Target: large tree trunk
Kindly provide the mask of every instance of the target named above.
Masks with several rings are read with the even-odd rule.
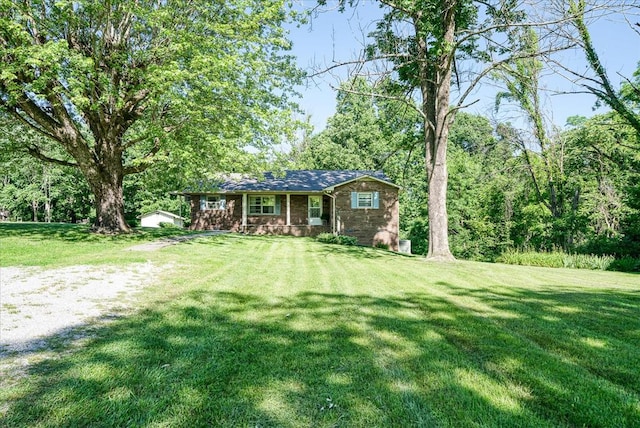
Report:
[[[95,199],[96,219],[92,227],[93,230],[99,233],[116,233],[129,232],[132,230],[125,220],[122,179],[115,183],[106,181],[99,184],[97,188],[92,187]]]
[[[114,153],[105,154],[103,151],[102,162],[95,164],[83,169],[83,173],[87,179],[95,199],[96,219],[92,227],[95,232],[108,234],[123,233],[132,231],[125,219],[124,212],[123,181],[124,175],[124,171],[121,154],[116,150],[112,150]],[[112,148],[112,146],[106,145],[104,147]]]
[[[454,51],[443,51],[438,57],[435,63],[430,63],[427,42],[421,39],[418,46],[422,64],[420,77],[423,102],[425,145],[425,167],[428,184],[428,202],[429,236],[427,260],[447,261],[455,259],[449,249],[448,230],[447,195],[448,176],[446,160],[449,126],[451,122],[450,109],[450,92],[452,69],[452,63]],[[444,32],[444,46],[452,46],[455,34],[455,18],[456,0],[448,0],[443,3],[442,23]]]
[[[438,142],[433,162],[430,169],[430,178],[428,188],[428,206],[429,232],[428,259],[446,261],[455,259],[449,249],[448,230],[447,193],[448,175],[446,161],[446,151],[447,147],[446,140]]]

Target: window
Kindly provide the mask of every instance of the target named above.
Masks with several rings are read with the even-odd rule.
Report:
[[[223,195],[210,195],[208,196],[202,196],[200,201],[201,205],[201,210],[226,210],[226,197]]]
[[[308,204],[309,218],[321,218],[322,210],[322,196],[314,196],[310,195],[308,198]]]
[[[263,196],[249,196],[249,214],[255,215],[259,215],[278,214],[276,208],[276,197],[272,195],[267,196],[261,195]]]
[[[358,209],[365,209],[369,208],[378,209],[379,207],[379,192],[351,192],[351,208]]]
[[[357,195],[357,207],[360,208],[371,208],[373,205],[373,196],[371,192],[358,192]]]

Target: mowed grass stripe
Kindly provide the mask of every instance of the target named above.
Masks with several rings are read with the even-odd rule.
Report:
[[[572,299],[575,293],[568,295],[562,295],[558,297],[563,304],[561,309],[550,313],[537,302],[530,302],[507,299],[502,303],[494,303],[504,312],[507,307],[510,312],[519,314],[519,317],[495,317],[498,323],[512,332],[528,339],[547,351],[558,355],[567,360],[585,367],[593,374],[630,390],[637,394],[640,390],[640,378],[638,374],[638,361],[634,360],[634,356],[640,353],[640,342],[634,337],[640,329],[637,311],[619,312],[619,318],[606,315],[606,307],[601,310],[590,306],[582,310],[575,309],[577,297]],[[599,311],[597,322],[592,315]]]
[[[638,393],[640,379],[637,375],[638,361],[634,360],[633,355],[638,355],[640,342],[635,338],[640,330],[640,318],[636,309],[640,304],[640,296],[633,296],[628,293],[628,287],[622,287],[624,291],[593,289],[584,287],[568,292],[558,292],[546,286],[538,291],[512,287],[475,288],[474,293],[469,293],[469,288],[447,286],[452,292],[451,304],[470,306],[478,316],[488,315],[506,329],[529,340],[534,344],[569,361],[580,364],[596,375]]]
[[[441,281],[429,289],[429,294],[443,299],[450,316],[433,316],[431,325],[442,326],[436,331],[469,356],[469,361],[476,361],[477,366],[488,375],[508,379],[517,384],[528,385],[534,397],[546,397],[552,391],[567,386],[568,390],[563,396],[556,395],[552,401],[540,400],[530,400],[531,408],[543,417],[547,417],[550,409],[558,409],[575,407],[574,396],[577,390],[588,408],[585,412],[568,414],[566,422],[570,424],[604,426],[611,424],[630,427],[638,417],[638,396],[631,390],[618,387],[607,379],[593,374],[568,359],[547,342],[538,340],[540,334],[550,335],[557,344],[568,338],[561,332],[549,331],[545,323],[538,323],[526,329],[515,328],[523,314],[515,311],[496,310],[494,314],[481,295],[473,297],[459,293],[459,289]],[[615,409],[616,418],[602,417],[605,408]],[[424,314],[428,316],[434,312],[427,307]]]
[[[377,283],[386,284],[410,283],[411,287],[395,290],[408,295],[401,297],[391,297],[387,300],[389,309],[384,311],[376,310],[377,315],[369,327],[369,336],[373,338],[370,346],[378,350],[379,362],[391,387],[402,392],[404,405],[423,409],[417,416],[425,416],[424,409],[429,408],[427,415],[438,415],[438,420],[446,425],[472,425],[479,420],[488,425],[499,426],[551,426],[550,422],[520,403],[529,396],[526,390],[502,377],[497,378],[477,364],[477,360],[473,357],[455,341],[451,341],[428,317],[447,318],[451,317],[451,306],[446,300],[448,294],[439,292],[439,285],[433,285],[428,279],[434,266],[421,262],[413,266],[416,271],[411,275],[404,275],[396,269],[383,269],[378,272]],[[454,399],[457,412],[444,414],[437,412],[440,408],[450,405]],[[427,424],[430,419],[417,418],[416,426]],[[428,307],[429,316],[425,316],[426,303]]]

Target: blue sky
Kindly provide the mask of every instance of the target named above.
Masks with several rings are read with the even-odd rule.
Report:
[[[377,4],[364,0],[355,10],[351,9],[344,13],[332,10],[315,15],[309,23],[298,27],[290,27],[290,38],[293,43],[293,54],[297,56],[299,66],[307,70],[329,66],[337,62],[349,60],[357,56],[361,49],[363,35],[374,29],[372,22],[381,13]],[[634,33],[620,17],[613,17],[601,20],[590,28],[593,39],[601,59],[615,83],[620,82],[617,73],[630,77],[640,61],[640,36]],[[310,80],[307,86],[298,88],[303,96],[300,102],[302,107],[311,118],[311,122],[317,132],[324,128],[327,120],[335,111],[335,92],[330,86],[336,87],[340,78],[345,79],[346,71],[336,70],[337,76],[327,75]],[[547,97],[547,110],[552,116],[552,121],[555,125],[563,126],[568,116],[577,115],[590,116],[606,110],[593,111],[595,98],[589,95],[554,95]],[[478,99],[477,103],[466,111],[490,116],[493,112],[495,90],[487,80],[479,89],[474,99]],[[580,52],[563,53],[563,62],[574,64],[578,67],[584,67],[584,55]],[[546,83],[549,90],[570,90],[571,86],[565,79],[551,78]],[[298,3],[298,8],[315,7],[316,0],[305,0]],[[509,120],[509,113],[506,109],[503,118]]]

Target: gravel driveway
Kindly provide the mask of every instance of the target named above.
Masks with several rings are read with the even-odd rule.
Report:
[[[72,330],[88,323],[93,319],[117,314],[131,303],[133,295],[152,280],[159,270],[150,263],[129,265],[125,268],[104,266],[73,266],[55,269],[12,267],[0,268],[0,360],[5,356],[27,353],[45,348],[48,339],[67,335]]]

